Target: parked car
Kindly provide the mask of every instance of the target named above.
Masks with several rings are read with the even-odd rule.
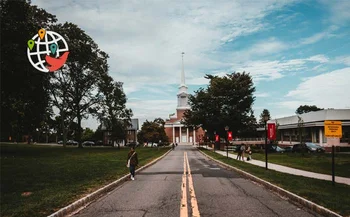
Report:
[[[102,140],[97,140],[99,141],[96,141],[95,145],[100,146],[104,145]]]
[[[288,146],[284,147],[284,152],[292,152],[292,150],[293,146]]]
[[[128,143],[124,146],[131,147],[136,147],[139,145],[135,142],[130,142],[132,143]]]
[[[310,153],[315,152],[325,152],[325,149],[319,145],[312,143],[306,142],[308,143],[300,143],[293,145],[293,147],[292,151],[295,152],[306,152]]]
[[[82,144],[85,146],[94,146],[95,144],[95,142],[91,141],[84,141]]]
[[[324,147],[321,146],[317,144],[308,142],[306,143],[305,143],[308,148],[311,152],[320,152],[324,153],[325,151]]]
[[[276,145],[272,145],[271,147],[270,145],[269,152],[281,153],[284,153],[285,151],[285,149],[280,147]]]
[[[58,141],[57,144],[63,144],[63,141]]]
[[[66,144],[69,145],[78,145],[78,142],[73,140],[68,140]]]

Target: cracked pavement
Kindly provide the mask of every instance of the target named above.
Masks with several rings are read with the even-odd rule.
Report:
[[[192,146],[177,146],[175,150],[153,165],[136,174],[135,181],[127,181],[106,195],[93,202],[73,217],[138,217],[142,216],[147,217],[165,217],[180,216],[181,187],[183,171],[183,161],[185,150],[187,153],[200,214],[202,216],[252,216],[256,217],[263,216],[304,217],[321,216],[278,196],[265,188],[243,177],[234,171],[223,168],[216,163],[208,159],[204,156]],[[191,209],[190,199],[188,196],[187,201],[189,209],[189,217],[192,214]]]

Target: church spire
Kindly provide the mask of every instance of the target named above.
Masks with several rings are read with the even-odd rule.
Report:
[[[179,92],[177,96],[178,96],[178,104],[177,109],[189,109],[188,100],[188,96],[187,89],[188,89],[185,83],[184,63],[184,62],[183,58],[185,53],[183,51],[182,54],[182,64],[181,79],[181,83],[179,87]]]
[[[183,58],[185,53],[183,51],[182,54],[182,65],[181,80],[181,86],[185,86],[185,81],[184,66],[184,62]]]

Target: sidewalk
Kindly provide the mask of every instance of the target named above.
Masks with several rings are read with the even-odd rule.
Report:
[[[323,174],[311,172],[293,168],[271,163],[268,162],[268,169],[277,171],[279,172],[302,176],[306,177],[319,179],[323,180],[332,181],[332,176],[330,175]],[[350,178],[335,176],[335,181],[336,183],[340,183],[348,185],[350,185]],[[265,161],[261,161],[252,159],[254,160],[247,161],[245,160],[244,162],[252,164],[257,166],[264,167],[265,167]],[[215,150],[215,152],[224,156],[228,156],[227,155],[226,151],[223,151]],[[237,156],[237,155],[229,153],[228,155],[230,159],[231,158],[236,160]],[[207,150],[212,150],[212,148],[208,147]],[[201,148],[207,148],[205,147],[201,146],[203,147]]]

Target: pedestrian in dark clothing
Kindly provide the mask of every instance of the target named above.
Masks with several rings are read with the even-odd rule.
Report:
[[[242,155],[241,146],[237,146],[236,152],[237,150],[237,156],[236,160],[241,160]]]
[[[130,172],[131,176],[131,180],[135,180],[135,169],[138,165],[138,157],[136,152],[134,148],[135,147],[131,147],[131,149],[129,153],[128,154],[127,163],[127,167],[129,167]]]
[[[175,144],[173,142],[172,144],[172,150],[176,149],[175,148]]]

